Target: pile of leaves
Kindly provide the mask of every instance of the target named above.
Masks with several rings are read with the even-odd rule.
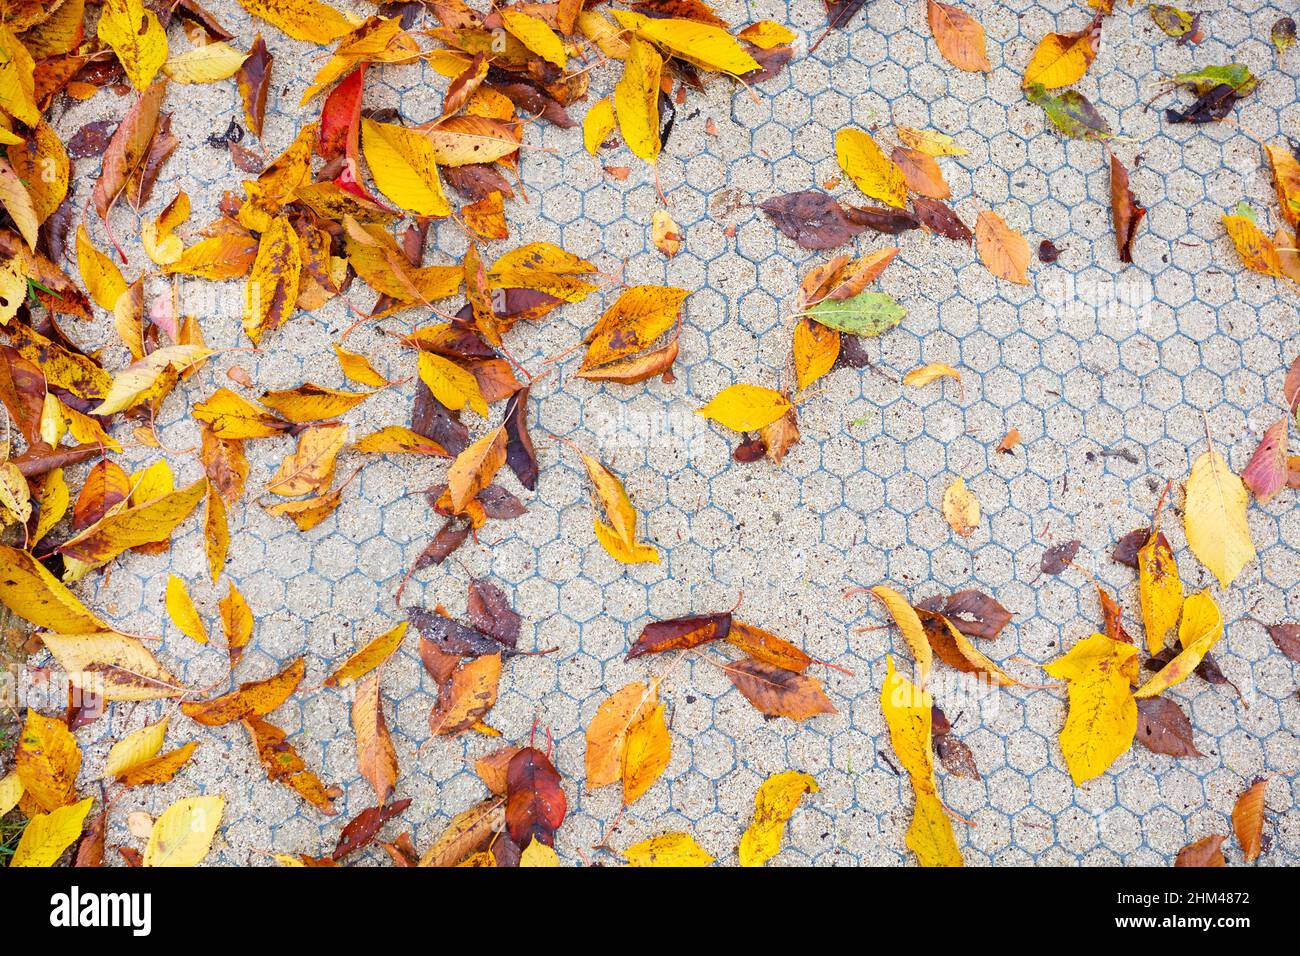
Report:
[[[412,801],[396,793],[403,774],[387,724],[382,681],[408,634],[407,621],[382,631],[307,690],[305,657],[262,679],[240,680],[257,617],[232,581],[207,621],[190,593],[225,577],[231,512],[246,499],[248,442],[277,443],[285,452],[264,508],[305,532],[333,516],[365,462],[380,454],[446,459],[445,479],[426,490],[430,541],[406,578],[445,561],[489,522],[519,517],[543,475],[528,422],[534,373],[510,354],[511,331],[588,298],[608,276],[552,242],[524,241],[486,258],[478,244],[511,240],[504,203],[520,198],[530,123],[573,129],[594,70],[615,70],[614,95],[588,103],[578,134],[594,156],[617,135],[656,172],[680,107],[706,82],[736,83],[750,95],[791,61],[796,34],[771,20],[734,29],[701,0],[643,0],[606,11],[580,0],[474,10],[457,0],[427,4],[437,24],[418,29],[424,5],[400,4],[359,20],[317,0],[239,0],[275,32],[243,44],[195,0],[155,6],[140,0],[9,4],[0,27],[0,399],[8,419],[0,457],[0,603],[37,630],[26,649],[47,652],[72,685],[66,713],[25,712],[12,768],[0,777],[0,813],[22,816],[11,866],[100,865],[113,855],[132,866],[194,865],[207,857],[226,812],[222,795],[195,795],[126,821],[138,845],[105,846],[112,801],[86,787],[77,732],[112,702],[178,701],[178,710],[121,738],[91,775],[109,791],[162,785],[185,773],[208,728],[241,724],[267,776],[328,817],[338,797],[272,718],[296,694],[349,694],[358,768],[375,802],[340,827],[335,846],[275,856],[284,865],[334,865],[377,842],[397,865],[552,866],[567,807],[564,778],[536,736],[495,750],[475,764],[487,792],[421,852],[409,833],[381,839]],[[1115,556],[1138,570],[1145,663],[1115,600],[1097,585],[1103,627],[1045,668],[1069,696],[1060,746],[1077,785],[1103,774],[1134,742],[1175,757],[1198,757],[1190,721],[1167,691],[1191,677],[1226,684],[1211,654],[1226,626],[1210,592],[1186,596],[1157,512],[1150,525],[1120,539]],[[813,720],[838,710],[813,668],[836,669],[786,639],[735,617],[738,608],[647,623],[626,657],[646,660],[647,676],[608,695],[586,728],[585,786],[621,785],[624,809],[658,784],[672,761],[673,731],[660,691],[682,659],[708,660],[765,719]],[[974,642],[996,638],[1014,616],[991,596],[970,589],[917,601],[881,584],[868,590],[887,610],[916,666],[913,682],[886,656],[879,706],[916,801],[906,843],[923,865],[960,865],[961,852],[935,770],[978,779],[975,757],[926,688],[935,660],[1001,689],[1037,687],[987,657]],[[1027,286],[1030,241],[988,208],[968,227],[954,210],[940,160],[968,152],[947,132],[897,127],[888,155],[867,129],[838,130],[833,150],[846,177],[878,206],[844,206],[825,192],[807,189],[760,204],[776,229],[806,249],[835,250],[869,230],[891,236],[919,228],[973,248],[995,278]],[[889,333],[908,313],[892,294],[871,289],[899,250],[835,256],[804,276],[792,315],[791,378],[780,387],[733,383],[697,410],[738,435],[737,462],[779,464],[800,439],[796,405],[833,369],[869,365],[861,339]],[[559,650],[526,646],[527,625],[498,583],[470,581],[465,624],[442,608],[402,607],[419,636],[419,658],[438,691],[429,718],[431,738],[501,734],[490,722],[503,669],[513,657]],[[348,388],[259,389],[246,369],[229,364],[226,384],[200,396],[186,383],[223,353],[205,344],[203,316],[185,315],[174,290],[153,296],[146,280],[159,275],[244,283],[243,331],[254,349],[275,349],[278,329],[338,298],[357,316],[332,347]],[[219,628],[231,689],[187,687],[170,673],[151,637],[122,632],[69,587],[139,553],[159,553],[200,508],[209,583],[168,578],[165,611],[186,639],[206,645]],[[1280,413],[1239,478],[1211,444],[1188,474],[1182,511],[1189,549],[1228,588],[1254,557],[1246,509],[1300,483],[1287,435],[1300,395],[1300,360],[1285,378]],[[583,339],[579,377],[624,389],[656,377],[672,384],[690,289],[625,285]],[[240,92],[243,119],[210,140],[246,178],[220,198],[218,218],[192,229],[186,193],[151,200],[179,140],[170,130],[179,85],[228,82]],[[1044,37],[1023,70],[1023,91],[1062,135],[1100,141],[1115,138],[1099,112],[1073,89],[1097,56],[1111,4],[1104,0],[1085,26]],[[1286,227],[1270,240],[1244,206],[1223,220],[1249,269],[1299,282],[1300,151],[1265,145]],[[301,104],[303,121],[289,147],[267,163],[250,144],[262,138],[279,34],[329,48]],[[618,474],[574,444],[590,482],[593,536],[611,561],[627,565],[661,560]],[[779,851],[787,822],[817,781],[791,769],[763,782],[737,852],[742,865],[761,865]],[[438,115],[416,117],[366,106],[367,78],[377,66],[427,65],[448,80]],[[1169,124],[1218,122],[1259,83],[1247,68],[1229,63],[1171,77],[1198,98]],[[991,71],[981,24],[957,6],[926,0],[936,48],[957,70]],[[184,401],[198,429],[201,478],[179,487],[154,425],[164,401]],[[412,375],[393,379],[345,343],[356,327],[400,315]],[[120,122],[95,120],[63,143],[46,116],[61,99],[89,100],[108,88],[128,95]],[[415,379],[409,419],[354,438],[344,416],[376,394]],[[706,865],[714,861],[689,834],[674,831],[620,850],[630,865]],[[1124,164],[1109,154],[1116,252],[1127,264],[1143,217]],[[1247,863],[1264,851],[1264,780],[1240,797],[1232,820]],[[977,495],[955,476],[941,506],[954,535],[970,537],[983,522]],[[130,361],[112,369],[64,326],[105,317]],[[1154,4],[1152,20],[1179,44],[1200,42],[1200,17]],[[688,242],[661,193],[649,235],[667,258]],[[424,261],[430,233],[458,229],[469,239],[460,261]],[[76,162],[99,157],[90,212],[68,201]],[[933,362],[905,375],[906,388],[962,378],[959,369]],[[1041,572],[1080,570],[1077,541],[1049,549]],[[161,453],[134,473],[119,463],[125,439]],[[1180,853],[1179,862],[1224,862],[1214,835]],[[863,3],[827,2],[827,31],[845,28]],[[1283,654],[1300,661],[1297,624],[1268,628]],[[131,278],[122,237],[138,243],[152,267]],[[1295,38],[1293,21],[1271,31],[1280,56]],[[353,305],[357,282],[374,294],[367,312]],[[1011,428],[995,450],[1012,455],[1020,436]],[[173,56],[169,32],[186,36],[191,49]],[[344,454],[356,468],[336,482]]]

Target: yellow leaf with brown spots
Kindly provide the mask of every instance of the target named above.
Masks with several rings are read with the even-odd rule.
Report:
[[[968,537],[972,535],[980,523],[981,510],[977,497],[968,489],[962,477],[957,477],[950,483],[945,491],[942,502],[942,508],[945,519],[954,532],[961,537]]]
[[[355,653],[323,682],[325,687],[345,687],[379,667],[392,656],[401,644],[409,623],[404,621],[376,637]]]
[[[919,682],[924,686],[932,667],[933,657],[931,646],[922,623],[915,609],[899,592],[885,585],[878,585],[869,589],[885,606],[901,632],[914,658]]]
[[[112,48],[133,86],[142,91],[148,87],[168,58],[168,45],[165,30],[153,11],[146,8],[143,0],[103,0],[97,31],[98,38]]]
[[[1149,540],[1138,552],[1137,559],[1139,575],[1139,599],[1148,651],[1154,655],[1163,650],[1168,633],[1178,622],[1183,606],[1183,590],[1175,558],[1168,541],[1160,531],[1154,530]]]
[[[652,838],[633,845],[622,853],[630,866],[641,867],[706,867],[714,862],[714,858],[701,848],[690,834],[675,832]]]
[[[182,798],[171,805],[155,820],[143,858],[143,865],[147,867],[195,867],[207,856],[223,814],[225,799],[218,795]]]
[[[287,216],[277,216],[259,241],[258,251],[247,280],[243,324],[246,333],[256,346],[265,333],[277,329],[291,318],[296,308],[302,271],[302,262],[298,236]]]
[[[94,797],[88,797],[77,803],[57,808],[48,813],[37,814],[31,818],[24,829],[10,862],[9,867],[52,867],[64,853],[81,835],[85,819],[94,801]]]
[[[819,788],[813,776],[798,771],[789,770],[772,775],[762,784],[756,794],[754,817],[742,837],[738,850],[740,866],[748,867],[761,866],[779,851],[786,825],[805,793],[817,793]]]
[[[454,513],[461,514],[482,490],[489,485],[506,459],[507,436],[504,426],[499,426],[460,453],[448,470],[447,479],[450,505]]]
[[[264,392],[259,401],[288,422],[303,423],[335,418],[342,415],[372,396],[375,392],[354,392],[332,389],[310,383],[306,383],[294,389]]]
[[[338,454],[347,442],[348,426],[340,423],[309,427],[300,434],[296,451],[285,459],[267,487],[272,493],[287,497],[294,497],[321,491],[329,486],[333,478]]]
[[[907,183],[902,171],[879,147],[868,133],[859,129],[849,127],[840,130],[836,135],[835,145],[837,159],[841,168],[845,171],[864,194],[898,208],[905,207],[907,192]]]
[[[1189,596],[1183,604],[1181,620],[1179,624],[1179,640],[1183,650],[1133,694],[1137,699],[1155,697],[1190,676],[1206,655],[1223,635],[1223,621],[1220,609],[1208,592],[1202,591]]]
[[[188,717],[206,726],[222,726],[242,719],[265,716],[281,706],[297,688],[305,673],[305,660],[299,657],[278,674],[261,681],[244,682],[237,689],[207,701],[186,701],[181,703],[181,710]]]
[[[1067,765],[1076,786],[1103,774],[1114,761],[1131,747],[1137,729],[1137,707],[1131,687],[1138,674],[1137,650],[1132,645],[1114,640],[1103,634],[1094,634],[1073,646],[1069,652],[1043,668],[1049,675],[1068,682],[1069,711],[1059,739]]]
[[[65,671],[71,684],[84,692],[90,692],[110,701],[142,701],[178,697],[189,691],[161,666],[144,644],[135,638],[110,632],[93,634],[41,634],[41,640]]]
[[[75,802],[76,780],[82,764],[81,751],[75,739],[63,721],[42,715],[29,707],[25,725],[19,737],[15,760],[15,770],[27,797],[44,811],[48,812]]]
[[[0,601],[18,616],[41,628],[70,633],[86,633],[108,629],[108,625],[83,605],[78,598],[27,551],[0,545]]]
[[[630,41],[622,77],[616,85],[613,97],[614,113],[623,139],[634,154],[648,163],[655,164],[661,148],[658,103],[660,92],[660,76],[663,66],[663,59],[652,44],[638,36],[633,36]]]

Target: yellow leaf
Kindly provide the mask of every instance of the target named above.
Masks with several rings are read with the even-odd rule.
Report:
[[[990,210],[983,210],[978,214],[975,232],[978,252],[982,262],[996,276],[1023,285],[1029,284],[1026,272],[1029,260],[1029,245],[1023,235],[1010,228],[1000,216]]]
[[[907,146],[933,156],[948,156],[967,155],[969,151],[955,142],[951,136],[931,130],[919,130],[907,127],[898,127],[896,132],[900,141]]]
[[[488,486],[505,460],[507,438],[505,428],[501,425],[464,450],[453,462],[448,471],[447,478],[451,507],[454,513],[461,514],[482,490]]]
[[[293,521],[300,531],[307,531],[317,526],[337,510],[342,498],[343,485],[333,491],[314,497],[284,502],[266,506],[267,513],[273,516],[287,516]]]
[[[596,266],[548,242],[533,242],[506,253],[496,260],[488,271],[489,284],[494,288],[523,288],[543,292],[571,303],[582,301],[596,286],[583,280],[579,276],[596,272]]]
[[[660,94],[660,76],[664,62],[653,45],[638,36],[632,36],[622,76],[615,88],[613,99],[614,110],[622,137],[634,154],[652,165],[656,161],[661,147],[659,128],[658,98]]]
[[[164,742],[169,719],[165,716],[160,722],[136,730],[112,745],[106,760],[104,779],[110,780],[153,759],[160,752]]]
[[[6,55],[0,63],[0,110],[27,126],[34,126],[41,122],[41,114],[35,99],[35,63],[32,55],[6,24],[0,22],[0,44]]]
[[[578,374],[585,377],[624,358],[643,352],[656,344],[677,323],[682,304],[689,294],[686,290],[667,286],[637,285],[626,289],[595,325],[586,338],[588,348]]]
[[[746,27],[737,34],[737,39],[748,42],[762,49],[773,49],[777,47],[792,44],[798,36],[784,25],[771,20],[761,20]]]
[[[135,88],[142,91],[148,87],[168,58],[168,45],[165,31],[155,14],[146,8],[142,0],[104,0],[97,30],[99,39],[111,47]]]
[[[334,418],[342,415],[371,396],[374,392],[352,392],[332,389],[310,383],[306,383],[294,389],[264,392],[259,400],[265,406],[271,409],[289,422],[304,423]]]
[[[38,814],[31,818],[24,830],[10,862],[9,867],[51,867],[81,835],[85,819],[93,803],[93,797],[88,797],[76,804],[55,809],[51,812]]]
[[[659,563],[659,554],[654,546],[637,541],[637,528],[638,516],[621,481],[599,461],[584,454],[582,459],[593,486],[597,504],[594,520],[594,530],[598,541],[612,557],[623,564],[648,563]]]
[[[1251,270],[1274,277],[1283,277],[1280,255],[1277,246],[1258,227],[1250,217],[1243,215],[1223,215],[1222,220],[1227,233],[1232,240],[1244,265]]]
[[[26,793],[40,809],[48,812],[74,802],[76,781],[82,762],[81,751],[75,739],[63,721],[42,715],[29,707],[25,724],[20,736],[16,756],[16,772]]]
[[[707,404],[696,412],[736,431],[754,431],[771,424],[787,413],[791,407],[790,402],[780,393],[764,387],[745,384],[735,384],[724,389]]]
[[[6,815],[18,805],[24,795],[25,789],[17,772],[12,771],[0,779],[0,819]]]
[[[299,656],[281,672],[263,680],[241,683],[238,689],[206,701],[186,701],[181,703],[181,711],[188,717],[206,726],[222,726],[238,720],[250,720],[265,716],[284,704],[300,684],[305,672],[305,660]]]
[[[192,741],[181,747],[124,770],[117,778],[117,782],[129,788],[146,785],[153,785],[170,782],[178,771],[187,763],[199,746],[198,742]]]
[[[835,144],[838,163],[864,194],[898,208],[905,206],[907,189],[904,175],[895,163],[885,155],[869,134],[861,130],[851,127],[842,129],[837,133]]]
[[[421,867],[446,867],[458,865],[495,834],[505,830],[504,809],[504,798],[493,797],[456,814],[419,861]]]
[[[301,433],[294,453],[285,459],[267,487],[272,493],[286,497],[294,497],[314,492],[319,492],[330,484],[333,478],[337,457],[346,442],[348,430],[346,423],[310,427]]]
[[[1116,759],[1131,747],[1137,728],[1137,706],[1130,687],[1138,673],[1137,650],[1132,645],[1114,640],[1102,634],[1095,634],[1077,644],[1066,654],[1043,668],[1050,675],[1068,682],[1069,711],[1060,738],[1063,753],[1076,787],[1104,773]]]
[[[1188,545],[1199,560],[1217,576],[1223,588],[1227,588],[1256,554],[1247,520],[1248,495],[1245,486],[1218,452],[1211,448],[1195,460],[1186,487],[1184,521]]]
[[[73,686],[85,692],[92,692],[110,701],[140,701],[179,697],[188,691],[157,662],[143,643],[135,638],[113,633],[81,634],[63,634],[43,633],[40,639],[63,668]]]
[[[76,236],[76,250],[79,270],[84,284],[92,300],[102,308],[112,312],[118,299],[127,289],[127,284],[116,265],[91,243],[84,224],[80,224]]]
[[[642,841],[628,848],[623,854],[630,866],[643,867],[708,867],[715,859],[699,846],[692,836],[686,833],[674,832]]]
[[[951,378],[960,383],[961,379],[960,371],[947,364],[935,362],[924,365],[909,371],[903,378],[903,384],[913,387],[922,387],[944,377]]]
[[[1164,535],[1154,530],[1150,539],[1138,552],[1139,597],[1148,651],[1155,656],[1164,648],[1167,634],[1177,624],[1183,605],[1183,590],[1174,555]]]
[[[963,866],[963,860],[937,790],[932,753],[932,696],[896,672],[891,655],[887,660],[887,674],[881,690],[881,708],[889,728],[892,747],[911,781],[916,800],[905,842],[923,866]]]
[[[318,0],[238,0],[249,13],[266,20],[294,39],[321,44],[330,44],[356,29],[355,24],[336,9]]]
[[[622,776],[624,755],[629,732],[634,725],[640,723],[657,702],[657,681],[648,686],[638,680],[625,686],[602,701],[585,731],[586,743],[585,763],[588,789],[595,789],[614,783]]]
[[[185,253],[183,241],[173,232],[189,218],[191,208],[189,196],[181,190],[156,218],[144,221],[141,225],[141,243],[151,260],[160,266],[171,266],[181,262]]]
[[[362,149],[376,185],[383,194],[400,207],[417,215],[443,217],[449,215],[450,209],[439,179],[434,148],[428,137],[418,132],[396,124],[380,123],[368,118],[362,118]]]
[[[186,488],[156,497],[140,505],[109,514],[59,548],[64,555],[93,566],[102,565],[130,548],[168,540],[174,530],[194,509],[205,494],[207,481],[201,478]]]
[[[650,708],[629,730],[622,760],[623,794],[623,806],[629,806],[650,788],[666,768],[671,756],[671,738],[664,718],[665,706],[661,704]]]
[[[196,867],[209,852],[224,810],[224,796],[200,796],[180,799],[168,807],[155,821],[143,858],[143,865],[149,867]]]
[[[92,415],[105,416],[126,410],[150,395],[166,372],[188,370],[212,354],[212,350],[202,345],[167,345],[154,351],[134,363],[115,377],[108,394],[98,407],[91,410]]]
[[[519,141],[516,137],[516,127],[494,119],[471,115],[467,116],[454,116],[439,122],[437,126],[424,132],[432,145],[436,161],[439,165],[451,167],[482,163],[491,163],[508,157],[519,149]]]
[[[0,601],[16,614],[40,628],[73,633],[81,633],[106,630],[109,626],[89,610],[56,578],[28,552],[0,544]]]
[[[720,28],[694,20],[673,18],[652,18],[640,17],[635,28],[639,37],[650,40],[674,56],[707,71],[727,73],[738,77],[759,69],[760,65],[741,45],[735,38]],[[620,11],[615,11],[615,16],[622,21],[632,22]]]
[[[1294,227],[1300,224],[1300,163],[1288,147],[1265,144],[1265,150],[1270,162],[1274,184],[1283,217]],[[1283,245],[1294,245],[1294,243],[1287,243]]]
[[[440,403],[453,411],[458,411],[467,405],[479,415],[486,417],[488,413],[487,403],[473,374],[450,360],[431,352],[421,351],[418,357],[418,373],[421,380]]]
[[[928,0],[927,11],[928,21],[940,53],[952,64],[962,70],[970,72],[989,72],[991,68],[986,52],[985,33],[984,28],[974,17],[957,7],[934,0]]]
[[[817,793],[819,789],[815,779],[808,774],[792,770],[771,775],[760,787],[755,798],[755,813],[752,821],[742,837],[738,851],[740,865],[748,867],[761,866],[779,851],[786,824],[805,793]]]
[[[217,603],[232,665],[236,662],[252,636],[254,627],[254,619],[250,608],[246,600],[233,583],[229,583],[227,596]]]
[[[978,500],[968,488],[961,477],[957,477],[948,485],[943,497],[943,512],[946,520],[954,532],[961,537],[968,537],[973,534],[980,522],[980,506]]]
[[[169,274],[184,274],[212,280],[225,280],[241,278],[246,275],[254,262],[259,248],[258,240],[249,232],[233,230],[201,240],[183,251],[177,260],[164,264],[164,271]]]
[[[259,240],[258,251],[247,281],[243,322],[246,333],[256,346],[264,334],[282,326],[293,315],[299,291],[302,267],[301,251],[297,233],[286,215],[274,218]]]
[[[563,41],[545,22],[537,18],[515,10],[504,9],[500,11],[502,23],[506,30],[517,38],[528,50],[563,70],[568,63]]]
[[[362,437],[352,447],[355,452],[377,454],[400,453],[418,454],[442,457],[450,457],[448,452],[439,444],[431,439],[404,426],[387,426],[378,431]]]
[[[345,687],[377,668],[390,658],[400,645],[406,632],[409,623],[404,621],[376,637],[354,654],[340,667],[324,680],[324,687]]]
[[[252,404],[227,388],[221,386],[208,400],[194,404],[192,414],[196,419],[207,424],[215,437],[230,440],[270,437],[280,434],[288,428],[288,424]]]
[[[1189,596],[1183,606],[1183,615],[1179,627],[1179,640],[1183,650],[1133,694],[1137,698],[1147,698],[1156,696],[1190,676],[1206,655],[1223,635],[1223,621],[1220,609],[1208,592],[1203,591]]]
[[[6,154],[17,177],[26,184],[37,223],[44,223],[62,204],[68,193],[70,170],[70,161],[61,140],[49,124],[43,121],[31,130],[27,140],[9,147]]]
[[[1049,33],[1040,41],[1025,71],[1022,85],[1026,88],[1035,83],[1049,89],[1072,85],[1082,79],[1096,56],[1099,37],[1100,17],[1094,23],[1077,32],[1064,34]]]
[[[558,856],[553,848],[537,839],[533,839],[523,851],[519,861],[519,867],[556,867],[560,865]]]
[[[368,358],[361,354],[345,350],[335,343],[333,347],[342,371],[348,379],[359,384],[375,387],[384,387],[391,383],[386,378],[375,370]]]
[[[22,524],[26,524],[32,513],[31,493],[26,479],[17,465],[7,461],[0,464],[0,526],[13,519]]]
[[[901,632],[913,656],[917,669],[918,680],[923,687],[932,668],[933,658],[932,649],[920,619],[912,605],[894,589],[883,585],[878,585],[869,589],[885,606]]]
[[[219,578],[224,567],[229,548],[230,538],[228,516],[225,502],[214,483],[208,480],[204,521],[204,542],[211,578],[214,585]]]
[[[55,469],[48,473],[44,481],[37,525],[32,535],[32,545],[38,544],[48,533],[66,514],[70,501],[70,493],[62,469]]]
[[[582,125],[584,146],[591,155],[596,155],[603,142],[615,128],[617,122],[615,118],[613,100],[609,97],[605,97],[595,103],[585,114]]]
[[[204,624],[186,588],[184,581],[175,575],[169,575],[165,601],[169,616],[180,631],[202,645],[209,641]]]
[[[234,76],[249,55],[239,51],[222,41],[216,41],[190,50],[165,62],[163,72],[174,81],[183,84],[197,84],[218,82]]]

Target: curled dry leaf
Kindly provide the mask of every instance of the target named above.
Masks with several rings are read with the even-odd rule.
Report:
[[[600,462],[583,453],[582,459],[593,488],[595,509],[593,522],[596,538],[611,557],[623,564],[648,563],[659,563],[659,554],[656,547],[636,540],[638,516],[620,480]]]

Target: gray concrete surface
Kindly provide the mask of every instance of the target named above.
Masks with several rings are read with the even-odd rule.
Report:
[[[525,518],[486,528],[485,543],[415,577],[405,600],[463,611],[467,574],[497,580],[526,621],[522,646],[561,650],[508,663],[490,722],[518,742],[536,720],[552,729],[572,808],[556,844],[566,864],[587,856],[620,805],[617,789],[582,793],[583,728],[606,693],[669,667],[667,661],[621,659],[646,621],[730,607],[743,590],[742,616],[855,673],[821,672],[840,713],[804,723],[764,720],[707,661],[682,662],[667,682],[674,756],[662,779],[626,815],[612,847],[678,828],[731,864],[761,780],[789,767],[813,773],[822,789],[797,810],[776,864],[902,864],[912,794],[891,770],[877,693],[894,637],[864,600],[841,600],[844,588],[886,582],[915,597],[968,586],[988,590],[1017,615],[988,653],[1024,676],[1099,626],[1095,596],[1080,575],[1040,580],[1036,566],[1045,543],[1082,537],[1081,559],[1137,614],[1135,574],[1107,560],[1109,543],[1147,518],[1166,479],[1181,481],[1202,445],[1202,411],[1238,470],[1277,411],[1283,373],[1297,349],[1295,288],[1243,271],[1222,232],[1219,215],[1245,198],[1274,229],[1279,215],[1258,141],[1299,134],[1298,49],[1278,61],[1267,36],[1283,5],[1198,3],[1209,35],[1200,46],[1180,46],[1157,31],[1142,5],[1120,6],[1104,25],[1101,54],[1080,85],[1122,136],[1114,143],[1150,213],[1134,247],[1135,265],[1120,267],[1112,241],[1104,150],[1058,138],[1019,92],[1019,73],[1045,31],[1079,29],[1090,14],[1079,2],[979,1],[969,5],[988,29],[992,74],[962,74],[939,58],[920,1],[872,0],[849,28],[806,55],[825,18],[819,1],[724,0],[718,11],[736,25],[772,17],[800,33],[793,66],[751,98],[721,79],[688,96],[660,169],[671,212],[685,231],[684,251],[668,262],[648,242],[655,186],[625,147],[589,158],[578,131],[534,126],[522,170],[529,201],[507,203],[512,236],[485,254],[545,238],[635,282],[690,288],[676,383],[601,387],[572,378],[576,355],[534,391],[533,413],[543,472]],[[1185,843],[1227,828],[1233,798],[1257,773],[1271,776],[1268,864],[1299,862],[1297,670],[1246,615],[1270,622],[1300,615],[1294,494],[1249,511],[1260,556],[1222,599],[1228,626],[1219,660],[1246,699],[1193,678],[1172,692],[1191,716],[1203,758],[1175,760],[1136,747],[1099,780],[1073,788],[1056,740],[1065,714],[1060,693],[1013,689],[972,704],[941,683],[939,697],[974,752],[984,780],[941,779],[969,864],[1167,864]],[[994,280],[965,246],[911,232],[881,282],[910,312],[899,328],[868,347],[881,372],[836,371],[799,410],[804,439],[780,467],[732,463],[734,439],[691,413],[732,381],[779,385],[790,346],[791,302],[801,273],[824,259],[786,241],[748,204],[838,176],[832,136],[847,124],[933,128],[955,135],[971,154],[942,162],[963,219],[991,207],[1036,243],[1049,238],[1064,250],[1057,266],[1033,264],[1028,288]],[[232,515],[231,577],[249,598],[258,626],[238,679],[265,677],[294,655],[307,654],[309,686],[398,617],[392,591],[437,526],[418,494],[446,468],[436,460],[370,459],[336,515],[305,535],[257,507],[260,490],[291,446],[287,440],[250,443],[250,496]],[[129,842],[125,816],[195,792],[222,792],[229,804],[214,863],[265,863],[264,851],[322,853],[373,795],[356,770],[346,691],[301,692],[274,717],[323,780],[344,788],[340,817],[328,820],[265,777],[239,727],[209,730],[175,718],[168,740],[204,742],[174,784],[126,794],[115,804],[110,840]],[[382,683],[403,770],[397,793],[415,800],[401,820],[424,848],[452,815],[485,795],[471,763],[499,743],[474,734],[430,743],[426,720],[434,693],[410,639]],[[161,657],[196,687],[223,678],[221,647],[196,647],[166,620],[162,599],[168,571],[184,576],[214,627],[219,587],[207,582],[200,528],[191,520],[165,555],[130,557],[80,592],[121,627],[162,635]],[[188,408],[243,364],[262,388],[344,384],[329,345],[352,318],[337,302],[269,337],[264,353],[224,355],[167,400],[161,434],[177,450],[198,441]],[[221,192],[241,180],[226,154],[203,143],[240,110],[233,82],[171,90],[180,141],[145,214],[153,215],[182,187],[195,203],[187,235],[212,218]],[[595,451],[622,476],[664,563],[625,569],[595,545],[581,464],[547,430]],[[1173,127],[1147,106],[1165,73],[1236,59],[1253,67],[1262,84],[1223,125]],[[321,53],[254,22],[231,0],[208,5],[244,46],[260,28],[276,58],[264,150],[274,156],[315,113],[296,105]],[[512,334],[509,348],[529,366],[575,343],[617,293],[613,288]],[[366,105],[395,106],[413,123],[436,116],[445,80],[416,66],[373,70]],[[186,289],[211,345],[242,345],[239,286],[192,285]],[[110,742],[170,708],[122,705],[82,734],[91,781]],[[938,510],[945,486],[959,474],[979,497],[985,515],[973,538],[955,539]],[[411,386],[380,394],[348,417],[358,433],[408,420]],[[414,374],[414,358],[370,328],[348,340],[394,378]],[[104,92],[86,104],[59,103],[52,115],[65,137],[92,118],[121,115],[127,104]],[[926,360],[959,365],[965,381],[905,390],[894,380]],[[1166,520],[1188,588],[1217,587],[1186,549],[1180,520]],[[103,321],[75,332],[118,369],[127,359]],[[437,262],[460,256],[464,237],[446,226],[434,238]],[[619,73],[616,65],[592,70],[592,101],[609,92]],[[77,162],[77,200],[86,200],[97,164]],[[419,310],[376,324],[399,332],[428,320]],[[1025,440],[1012,456],[992,452],[1011,425]],[[168,455],[182,480],[198,476],[197,462]],[[626,183],[604,176],[602,164],[631,166]],[[143,464],[158,453],[136,445],[124,457]],[[129,215],[117,213],[117,232],[135,239]],[[887,244],[866,235],[858,252]],[[363,462],[345,455],[340,476]],[[862,201],[847,183],[835,195]]]

